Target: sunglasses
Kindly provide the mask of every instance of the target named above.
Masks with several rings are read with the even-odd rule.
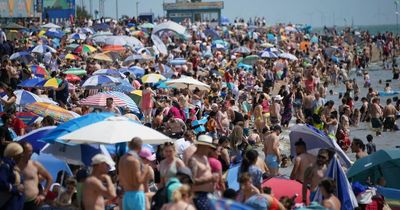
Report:
[[[166,142],[165,141],[164,146],[173,146],[174,144],[174,142],[170,141],[172,142]]]

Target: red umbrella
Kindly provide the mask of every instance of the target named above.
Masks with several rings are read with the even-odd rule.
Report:
[[[82,80],[81,79],[81,78],[75,75],[71,74],[67,74],[66,76],[66,80],[70,82],[74,82]]]
[[[80,101],[82,105],[93,106],[97,106],[102,107],[106,106],[106,99],[109,98],[113,98],[113,102],[115,106],[121,107],[125,107],[127,106],[126,102],[115,96],[108,94],[102,93],[98,93],[100,94],[93,95],[81,100],[82,101]]]
[[[297,193],[297,196],[295,200],[296,203],[302,203],[302,183],[301,183],[297,181],[288,179],[280,178],[271,178],[263,182],[262,186],[263,188],[267,187],[271,188],[271,193],[278,199],[279,199],[284,196],[288,196],[289,198],[294,197]],[[307,190],[307,202],[309,199],[309,190]]]

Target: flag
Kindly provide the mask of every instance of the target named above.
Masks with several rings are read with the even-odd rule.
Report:
[[[357,199],[352,190],[352,188],[348,180],[346,175],[338,161],[335,155],[330,162],[328,166],[328,168],[326,172],[325,177],[328,177],[334,180],[336,184],[336,195],[341,202],[341,210],[353,209],[357,207],[358,207]],[[319,189],[318,189],[315,196],[314,195],[313,201],[321,202],[323,199],[323,197]]]

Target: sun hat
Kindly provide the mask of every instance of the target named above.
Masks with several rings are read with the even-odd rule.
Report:
[[[146,148],[142,148],[139,154],[140,157],[146,159],[150,161],[154,161],[156,159],[156,155],[151,153],[150,149]]]
[[[213,147],[211,148],[215,148],[217,147],[213,144],[213,140],[212,137],[211,137],[208,135],[200,135],[197,140],[196,143],[198,145],[203,145]]]
[[[110,158],[107,156],[103,154],[98,154],[94,156],[93,155],[91,165],[93,166],[101,163],[105,163],[111,167],[109,168],[113,168],[115,165],[114,161]]]
[[[3,157],[7,157],[9,158],[14,157],[23,153],[23,147],[18,143],[9,143],[6,147],[3,154],[5,156]]]

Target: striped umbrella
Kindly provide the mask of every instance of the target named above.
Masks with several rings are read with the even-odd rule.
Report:
[[[32,73],[36,76],[41,77],[45,77],[49,76],[48,72],[47,71],[44,67],[37,65],[34,65],[30,66],[30,69]]]
[[[111,69],[100,69],[96,71],[92,74],[95,75],[106,75],[110,76],[117,77],[125,78],[125,75],[118,71],[119,70]]]
[[[82,59],[78,56],[70,53],[68,54],[64,57],[64,59],[75,60],[80,60]]]
[[[119,78],[119,82],[120,80],[121,84],[117,85],[116,86],[111,88],[111,90],[124,93],[129,93],[133,91],[134,89],[135,91],[135,89],[130,82],[125,79]]]
[[[90,45],[85,44],[80,46],[79,46],[73,51],[76,53],[81,53],[82,51],[87,53],[91,53],[96,51],[97,49],[94,47]]]
[[[58,88],[59,86],[62,82],[62,80],[60,79],[54,78],[52,78],[41,82],[36,85],[39,87],[49,87]]]
[[[108,55],[104,53],[98,53],[93,55],[90,57],[96,60],[109,62],[113,62],[113,59]]]
[[[84,40],[88,37],[84,34],[78,33],[73,33],[75,34],[71,34],[69,38],[71,39],[80,40]]]
[[[82,86],[82,87],[87,88],[97,88],[113,86],[120,84],[120,81],[116,78],[110,76],[102,75],[94,75],[86,80]]]
[[[56,121],[63,122],[65,122],[76,117],[76,114],[72,113],[69,111],[58,106],[42,102],[34,102],[36,103],[29,104],[25,106],[25,109],[38,115],[42,117],[49,116],[53,117]]]
[[[38,86],[36,85],[44,81],[46,80],[40,77],[36,77],[38,78],[33,78],[25,80],[18,84],[18,86],[22,87],[31,88]]]
[[[267,51],[263,51],[261,55],[262,58],[278,58],[278,56],[273,52]]]
[[[156,83],[163,80],[166,80],[166,78],[160,74],[150,73],[152,74],[147,74],[145,75],[141,78],[143,83]]]
[[[114,96],[120,99],[125,102],[127,107],[133,112],[136,113],[140,113],[139,109],[136,103],[127,95],[123,93],[115,91],[108,91],[103,93]]]
[[[105,107],[107,98],[113,98],[114,105],[118,106],[119,107],[126,107],[127,105],[127,103],[118,97],[117,96],[106,93],[98,93],[100,94],[93,95],[81,100],[80,103],[83,105],[92,106]]]
[[[103,46],[102,51],[125,51],[126,49],[126,48],[120,45],[108,45],[104,47]]]
[[[62,72],[66,74],[70,74],[78,76],[82,76],[87,74],[86,70],[78,68],[71,68],[67,69],[69,70]]]
[[[40,97],[37,95],[31,92],[23,90],[17,90],[13,92],[16,96],[16,105],[24,105],[36,102],[40,102],[42,101]],[[7,95],[2,98],[5,100],[7,100]]]
[[[68,74],[66,75],[66,79],[68,82],[72,82],[81,81],[81,78],[78,76],[71,74]]]

